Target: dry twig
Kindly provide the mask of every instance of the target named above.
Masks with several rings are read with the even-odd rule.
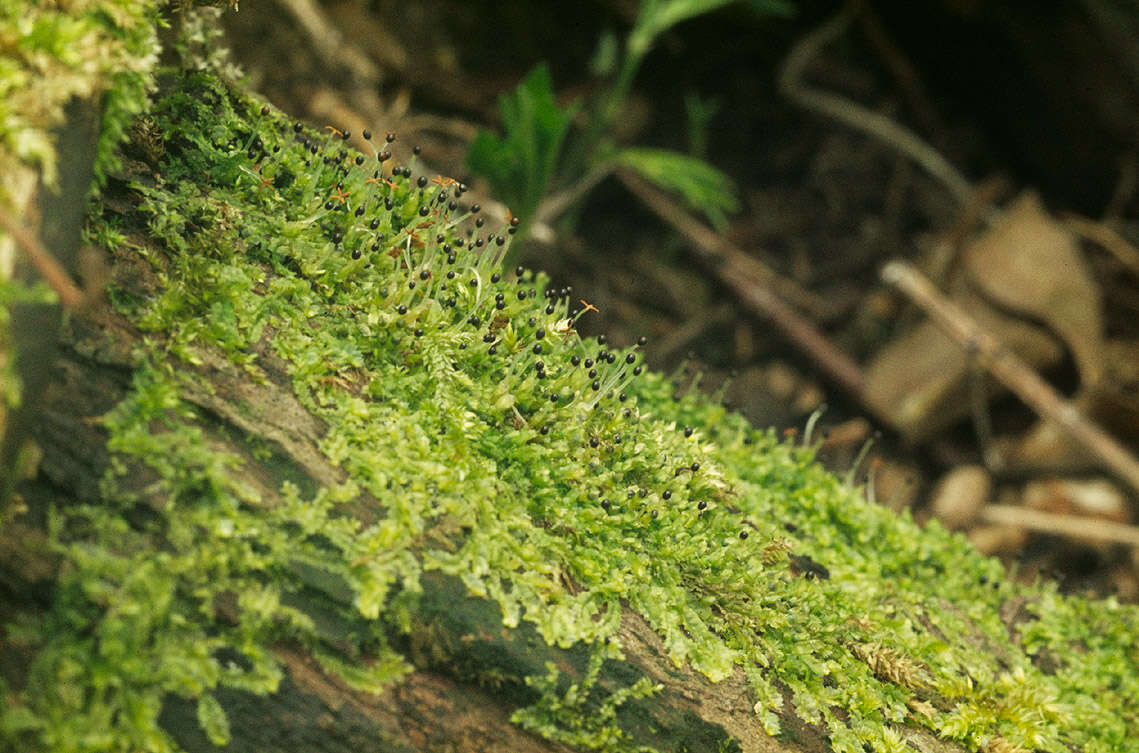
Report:
[[[69,308],[77,307],[85,300],[82,290],[76,285],[67,272],[52,255],[27,228],[9,214],[5,208],[0,207],[0,225],[13,239],[16,244],[28,257],[39,273],[58,296],[63,305]]]
[[[660,361],[665,362],[669,360],[673,354],[681,350],[712,326],[733,321],[734,317],[734,307],[730,304],[724,304],[715,308],[710,307],[704,310],[702,314],[685,319],[680,325],[672,329],[654,342],[653,353]]]
[[[809,110],[828,116],[878,139],[910,158],[946,187],[958,201],[965,202],[973,188],[967,179],[935,149],[915,134],[887,117],[842,97],[807,85],[803,81],[803,73],[810,62],[818,55],[822,48],[845,32],[853,18],[853,7],[848,5],[830,20],[800,40],[792,49],[783,62],[778,77],[779,90],[792,101]]]
[[[981,518],[990,524],[1016,526],[1042,533],[1055,534],[1073,538],[1091,539],[1139,548],[1139,527],[1105,520],[1073,515],[1052,513],[1019,506],[994,504],[985,506],[981,511]]]
[[[1139,250],[1121,235],[1106,224],[1076,215],[1066,215],[1063,223],[1071,230],[1082,237],[1100,246],[1115,256],[1134,276],[1139,277]]]
[[[833,380],[849,393],[861,399],[863,391],[863,373],[859,365],[838,349],[807,319],[794,310],[786,301],[787,296],[779,288],[792,289],[802,296],[810,295],[727,241],[678,206],[666,195],[635,174],[619,169],[617,176],[646,206],[685,237],[690,245],[724,283],[755,313],[769,320],[798,348],[805,353]]]
[[[334,61],[345,68],[356,79],[354,82],[358,88],[378,88],[380,77],[379,71],[371,59],[354,44],[348,41],[315,0],[277,0],[278,4],[291,15],[308,38],[309,42],[322,60]]]
[[[1059,394],[1018,357],[985,330],[971,317],[943,295],[926,277],[906,262],[894,260],[888,263],[881,272],[882,279],[900,290],[927,313],[982,366],[1041,416],[1058,424],[1106,466],[1134,489],[1139,491],[1139,461],[1111,436],[1083,415],[1076,405]]]

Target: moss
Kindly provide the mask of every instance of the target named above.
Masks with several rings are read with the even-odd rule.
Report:
[[[96,172],[100,177],[116,164],[116,150],[130,121],[147,106],[152,74],[158,59],[158,3],[138,0],[96,0],[63,4],[40,4],[6,0],[0,3],[0,32],[4,40],[5,54],[0,63],[0,173],[12,176],[20,164],[36,167],[46,185],[55,185],[57,158],[52,131],[64,125],[66,105],[74,98],[102,98],[103,120],[97,149]],[[4,183],[5,195],[15,187]]]
[[[617,628],[625,604],[657,630],[670,657],[718,680],[742,671],[755,693],[755,714],[771,734],[780,734],[786,701],[802,721],[825,728],[834,751],[901,751],[904,726],[924,726],[973,750],[1139,750],[1136,609],[1059,596],[1050,585],[1018,586],[958,536],[897,517],[815,465],[811,451],[781,442],[697,393],[674,399],[675,384],[641,368],[640,352],[578,337],[572,326],[590,308],[526,269],[504,274],[495,261],[509,247],[509,229],[482,230],[451,179],[418,175],[413,155],[379,137],[360,163],[335,130],[314,133],[196,71],[170,73],[149,119],[162,138],[156,180],[131,185],[154,245],[140,250],[161,285],[148,297],[124,289],[111,297],[147,337],[131,393],[105,420],[116,461],[99,503],[58,511],[50,533],[66,563],[52,613],[13,628],[12,636],[39,649],[31,680],[0,717],[0,732],[29,749],[166,750],[173,744],[157,721],[164,696],[190,698],[210,739],[224,741],[227,727],[212,694],[223,688],[273,693],[282,675],[267,646],[286,639],[306,647],[324,667],[358,688],[377,691],[412,669],[408,660],[446,662],[451,654],[441,641],[389,643],[389,635],[410,635],[426,578],[444,574],[496,606],[504,627],[528,623],[550,647],[588,646],[589,663],[571,680],[557,667],[530,673],[531,701],[514,718],[531,729],[587,749],[612,750],[643,744],[630,708],[655,690],[643,677],[616,688],[596,684],[599,662],[621,659]],[[218,451],[216,419],[201,408],[202,372],[220,354],[251,380],[284,384],[324,428],[319,450],[343,474],[340,483],[263,490],[252,457]],[[125,219],[104,208],[91,237],[118,238]],[[1027,618],[1012,632],[998,616],[1002,604],[1021,602]],[[319,615],[289,606],[310,592],[325,595]],[[1056,657],[1048,672],[1034,657]]]

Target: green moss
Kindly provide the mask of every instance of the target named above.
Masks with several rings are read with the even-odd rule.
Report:
[[[35,167],[48,187],[55,184],[57,159],[52,130],[64,125],[66,107],[73,98],[101,98],[103,117],[97,149],[96,174],[101,177],[116,165],[116,150],[130,121],[147,106],[153,70],[158,60],[158,3],[139,0],[102,0],[72,4],[64,9],[55,5],[6,0],[0,3],[0,29],[3,33],[5,54],[0,60],[0,172],[12,175],[19,163]]]
[[[510,242],[506,229],[478,230],[453,181],[392,177],[391,163],[366,154],[361,167],[334,131],[315,134],[227,90],[206,72],[171,73],[150,118],[163,140],[157,181],[132,186],[155,245],[140,252],[161,284],[150,297],[120,290],[112,299],[148,336],[132,394],[105,419],[116,464],[99,503],[57,512],[51,536],[66,563],[54,612],[16,628],[12,635],[39,648],[32,680],[0,718],[5,739],[44,749],[163,750],[172,746],[156,719],[166,694],[199,699],[199,718],[212,740],[226,737],[224,716],[209,696],[220,686],[272,693],[281,674],[267,646],[284,638],[307,647],[325,668],[361,689],[378,690],[412,668],[385,636],[409,631],[426,574],[458,577],[469,593],[497,603],[506,627],[528,622],[550,646],[591,645],[594,659],[578,682],[540,671],[528,681],[539,700],[516,714],[518,723],[579,747],[607,750],[639,744],[622,722],[621,706],[652,691],[646,679],[603,692],[594,684],[600,660],[621,656],[617,633],[623,604],[635,610],[659,633],[671,658],[718,680],[741,670],[755,692],[757,717],[772,734],[780,734],[785,696],[800,719],[825,727],[835,751],[902,751],[901,728],[921,725],[976,750],[1138,750],[1139,630],[1135,608],[1061,597],[1049,586],[1024,587],[1003,579],[1000,564],[977,554],[962,538],[881,509],[815,464],[810,451],[784,444],[696,393],[676,399],[672,380],[640,369],[641,354],[576,336],[577,302],[528,270],[501,274],[495,261]],[[296,399],[327,427],[319,449],[345,475],[342,483],[301,492],[297,482],[266,491],[252,484],[253,459],[218,451],[219,422],[187,398],[204,390],[195,368],[220,353],[255,381],[285,380]],[[1011,635],[997,610],[1021,599],[1026,618]],[[319,615],[290,606],[301,592],[325,595]],[[262,447],[255,455],[275,463],[276,451]]]
[[[590,696],[596,684],[607,649],[612,652],[613,648],[597,644],[597,648],[592,652],[582,683],[570,683],[564,690],[559,687],[560,670],[552,663],[547,663],[546,675],[527,678],[527,684],[539,691],[540,697],[536,703],[514,713],[511,720],[527,730],[576,749],[598,751],[652,750],[641,746],[630,745],[626,735],[616,723],[617,711],[628,701],[649,697],[663,689],[644,676],[632,685],[607,694],[596,703],[590,704]],[[613,658],[619,658],[619,653],[614,653]]]

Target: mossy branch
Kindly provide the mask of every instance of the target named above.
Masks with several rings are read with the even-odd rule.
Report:
[[[257,750],[499,749],[812,750],[1139,750],[1139,614],[1131,607],[1059,596],[1049,584],[1019,585],[955,534],[897,517],[814,464],[810,448],[789,446],[693,391],[679,397],[671,380],[643,369],[641,348],[579,337],[573,325],[592,308],[528,269],[500,270],[512,228],[486,228],[458,182],[423,174],[397,140],[365,134],[373,153],[355,154],[335,128],[315,133],[201,71],[167,71],[149,119],[152,142],[110,180],[90,219],[111,260],[110,306],[72,318],[59,359],[59,383],[36,435],[44,451],[39,477],[20,486],[24,509],[10,509],[0,534],[8,551],[17,532],[38,530],[42,551],[0,566],[14,599],[1,649],[6,705],[0,713],[0,744],[18,750],[213,750],[220,745]]]

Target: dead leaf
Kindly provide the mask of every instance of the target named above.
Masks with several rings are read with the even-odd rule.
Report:
[[[1070,349],[1078,366],[1084,387],[1096,386],[1102,375],[1102,332],[1101,293],[1082,256],[1074,235],[1048,214],[1035,193],[1025,193],[1006,210],[999,223],[966,249],[962,262],[971,282],[989,299],[1008,310],[1042,321],[1060,337]]]

